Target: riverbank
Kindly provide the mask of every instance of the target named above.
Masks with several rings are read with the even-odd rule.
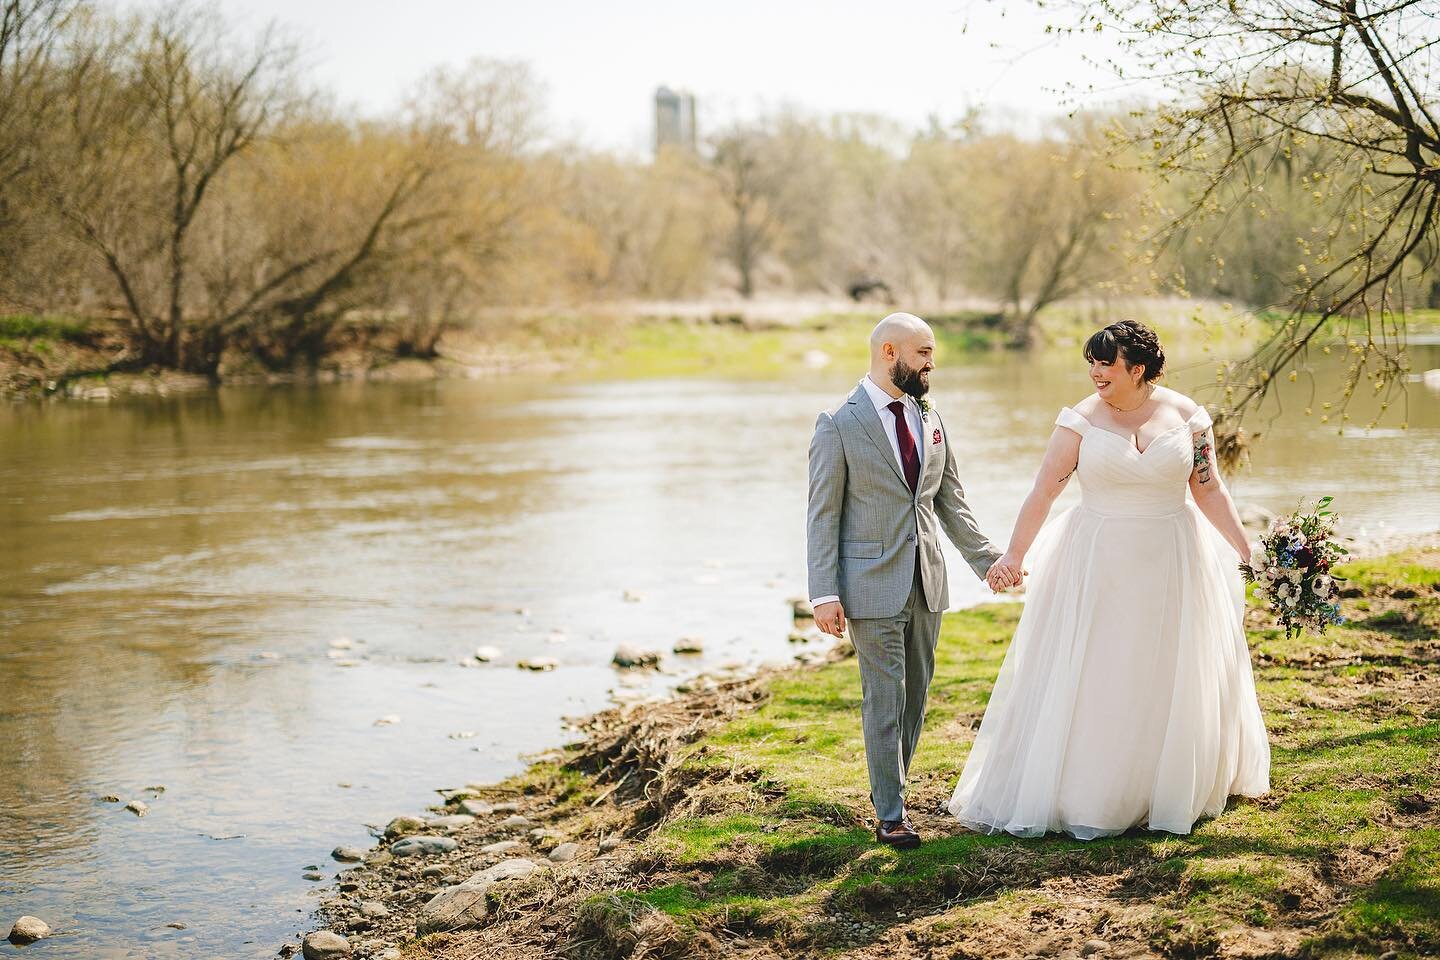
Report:
[[[446,329],[425,357],[403,353],[393,332],[368,320],[338,326],[332,348],[311,367],[271,370],[240,354],[226,354],[213,377],[160,369],[121,369],[127,348],[120,328],[112,323],[57,317],[0,316],[0,396],[35,399],[50,397],[92,401],[204,391],[218,386],[455,378],[488,379],[504,373],[596,375],[635,378],[707,375],[739,379],[772,377],[835,365],[861,370],[867,361],[866,340],[870,329],[891,307],[820,298],[790,298],[744,302],[714,301],[607,304],[572,310],[498,311]],[[1261,327],[1254,317],[1222,305],[1167,299],[1059,303],[1041,316],[1049,343],[1072,346],[1096,327],[1123,316],[1140,316],[1158,329],[1170,349],[1237,349],[1252,341]],[[921,311],[935,328],[942,355],[954,356],[1006,349],[1002,316],[989,307],[964,302]]]
[[[877,957],[1414,957],[1440,951],[1440,550],[1432,542],[1346,566],[1345,625],[1320,638],[1287,639],[1257,610],[1246,618],[1257,684],[1273,747],[1272,793],[1259,800],[1238,800],[1186,837],[1138,832],[1090,842],[981,836],[958,830],[939,810],[967,753],[1020,605],[995,604],[946,615],[926,730],[912,776],[912,803],[928,843],[910,854],[877,848],[869,833],[854,660],[843,657],[734,682],[702,681],[675,702],[610,710],[584,722],[585,740],[499,785],[456,785],[427,818],[392,821],[386,840],[345,869],[320,918],[361,956],[421,958],[818,956]]]

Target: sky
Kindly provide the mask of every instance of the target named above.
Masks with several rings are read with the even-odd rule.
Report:
[[[865,3],[848,0],[667,0],[507,0],[410,0],[403,4],[370,0],[220,0],[220,7],[238,27],[257,29],[273,19],[301,41],[310,78],[344,104],[377,113],[395,105],[408,87],[437,64],[459,65],[476,56],[528,62],[544,87],[547,125],[558,135],[591,147],[640,154],[651,148],[654,88],[662,84],[695,93],[701,137],[724,121],[785,105],[823,113],[874,112],[918,128],[933,114],[952,121],[972,107],[984,107],[999,121],[1021,126],[1067,110],[1066,84],[1087,92],[1081,103],[1112,102],[1137,91],[1118,87],[1111,73],[1084,60],[1115,55],[1101,37],[1047,38],[1044,24],[1061,19],[1026,0],[895,0]]]

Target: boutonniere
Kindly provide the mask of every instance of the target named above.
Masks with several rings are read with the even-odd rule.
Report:
[[[931,406],[928,397],[923,396],[918,399],[918,403],[923,421],[928,423],[929,416],[931,411]]]

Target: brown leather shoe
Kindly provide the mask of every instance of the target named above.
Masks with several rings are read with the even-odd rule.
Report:
[[[876,838],[878,842],[891,846],[897,849],[912,849],[920,845],[921,839],[918,833],[907,820],[887,821],[878,821],[876,832]]]

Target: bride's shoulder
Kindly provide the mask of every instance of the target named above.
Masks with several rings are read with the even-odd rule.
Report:
[[[1084,417],[1088,420],[1098,409],[1101,401],[1097,394],[1093,393],[1089,393],[1083,398],[1068,408]]]
[[[1157,386],[1154,392],[1154,398],[1160,403],[1168,406],[1175,410],[1184,420],[1188,421],[1200,409],[1200,405],[1189,397],[1173,389],[1162,386]]]

